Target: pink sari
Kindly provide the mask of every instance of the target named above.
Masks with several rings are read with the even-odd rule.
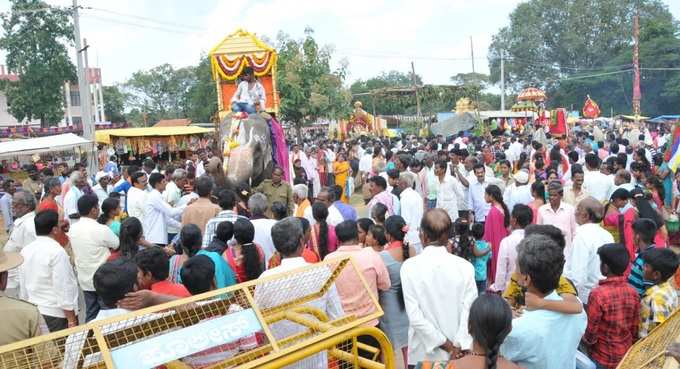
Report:
[[[488,283],[491,284],[494,282],[497,261],[500,243],[502,239],[508,235],[508,231],[504,224],[504,213],[495,206],[492,206],[485,220],[484,229],[484,234],[483,239],[488,242],[491,246],[492,253],[490,261],[490,265],[488,269],[487,276]]]

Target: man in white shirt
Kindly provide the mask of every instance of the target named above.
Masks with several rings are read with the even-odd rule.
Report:
[[[196,171],[195,176],[197,178],[201,176],[206,173],[205,169],[205,165],[208,161],[208,157],[207,153],[205,149],[199,149],[197,152],[194,163]]]
[[[438,160],[434,166],[434,172],[437,191],[436,200],[436,208],[444,209],[447,213],[452,221],[458,220],[461,202],[461,198],[464,197],[462,185],[457,178],[446,173],[446,169],[448,166],[447,162],[443,160]]]
[[[612,192],[613,182],[608,176],[600,172],[599,168],[600,162],[599,157],[593,153],[587,154],[585,160],[587,169],[584,175],[584,182],[582,186],[582,189],[597,200],[601,202],[608,200],[608,195]]]
[[[467,261],[448,252],[446,248],[452,223],[446,212],[441,209],[434,209],[425,213],[421,225],[420,237],[424,248],[421,254],[404,261],[400,273],[406,312],[409,318],[408,365],[414,365],[423,360],[431,360],[444,361],[452,359],[462,350],[471,349],[472,339],[468,331],[468,318],[470,307],[477,295],[473,266]]]
[[[80,220],[71,225],[68,234],[73,252],[78,282],[84,294],[87,309],[86,316],[87,322],[95,318],[100,308],[99,300],[92,282],[93,275],[99,266],[106,262],[110,254],[110,250],[118,249],[119,239],[108,226],[101,224],[96,221],[99,214],[98,198],[93,195],[85,195],[78,200],[78,207],[80,214]]]
[[[473,211],[476,222],[484,222],[487,215],[490,209],[490,204],[485,201],[485,189],[490,183],[490,178],[486,176],[484,164],[476,164],[473,169],[475,178],[470,180],[469,179],[468,194],[468,202],[472,211]]]
[[[64,215],[70,223],[76,222],[80,216],[78,211],[77,202],[83,195],[83,190],[87,185],[86,177],[84,177],[80,171],[73,171],[70,177],[70,182],[71,184],[68,190],[64,196]]]
[[[267,200],[265,195],[261,193],[255,193],[248,199],[248,207],[251,213],[251,222],[253,225],[255,230],[253,242],[259,245],[263,250],[265,258],[265,266],[269,264],[269,259],[273,256],[276,251],[273,242],[271,232],[273,225],[277,223],[277,221],[266,217],[266,213],[268,205]]]
[[[600,247],[606,244],[615,243],[611,233],[602,228],[599,224],[604,216],[604,206],[592,197],[587,197],[578,203],[575,214],[578,226],[573,240],[571,254],[567,256],[564,275],[572,281],[576,288],[580,299],[587,302],[591,290],[598,285],[599,282],[603,277],[600,270],[600,258],[597,252]]]
[[[231,99],[231,108],[233,112],[244,112],[251,114],[265,110],[266,95],[262,84],[255,78],[252,67],[245,67],[241,75],[242,80],[238,85],[237,89]]]
[[[178,228],[182,225],[178,219],[187,206],[174,208],[164,201],[161,192],[165,190],[167,183],[165,176],[159,173],[152,173],[149,178],[149,183],[153,190],[148,194],[144,208],[144,212],[143,227],[145,239],[149,242],[154,243],[160,246],[164,246],[168,244],[168,224]]]
[[[162,194],[164,199],[168,204],[172,206],[176,206],[182,195],[182,190],[187,181],[187,171],[181,168],[179,168],[174,170],[171,174],[171,181],[168,182],[165,189]]]
[[[623,169],[619,169],[616,173],[614,179],[614,185],[611,189],[610,193],[608,195],[608,199],[610,199],[612,194],[618,189],[620,188],[624,189],[628,191],[632,191],[635,187],[631,182],[631,175],[627,170]]]
[[[321,202],[325,204],[328,210],[328,216],[326,220],[329,225],[335,226],[343,222],[344,219],[340,211],[333,204],[335,200],[335,195],[333,190],[328,187],[324,187],[318,194],[316,200]],[[309,222],[312,224],[316,224],[315,220],[314,222]]]
[[[508,158],[513,164],[519,159],[523,149],[523,145],[517,138],[513,136],[511,139],[512,144],[511,142],[509,149],[508,149],[512,156],[512,157]]]
[[[416,250],[416,254],[422,252],[422,247],[419,236],[420,223],[421,223],[424,211],[424,204],[422,196],[412,188],[413,184],[413,176],[406,173],[401,173],[399,177],[399,186],[401,190],[400,196],[401,214],[409,228],[404,240],[409,243]]]
[[[513,175],[514,180],[512,184],[505,189],[503,197],[508,209],[513,209],[516,204],[528,205],[533,199],[531,193],[531,187],[528,182],[529,180],[529,174],[525,170],[521,170]]]
[[[163,200],[171,206],[174,207],[178,206],[178,204],[182,196],[182,189],[186,183],[187,179],[187,171],[181,168],[173,170],[172,176],[172,180],[167,183],[165,191],[162,192]],[[169,224],[168,227],[168,235],[171,240],[180,230],[180,228],[174,226]]]
[[[308,198],[308,186],[304,184],[297,184],[292,187],[293,197],[293,201],[295,205],[293,215],[297,217],[303,217],[309,221],[310,225],[314,225],[316,222],[313,217],[311,204]]]
[[[372,169],[373,150],[370,146],[361,157],[359,161],[359,173],[363,178],[364,184],[368,178]]]
[[[517,254],[517,246],[522,240],[525,234],[524,229],[532,222],[533,216],[531,208],[523,204],[517,204],[512,209],[511,214],[510,225],[512,230],[511,234],[502,239],[500,243],[497,261],[496,271],[494,284],[491,287],[494,291],[503,292],[509,284],[512,275],[515,270]]]
[[[148,184],[148,176],[142,171],[138,171],[130,176],[132,187],[128,190],[127,199],[127,211],[129,217],[137,217],[143,224],[144,216],[144,209],[146,205],[147,195],[146,189]]]
[[[20,290],[21,298],[37,306],[51,332],[77,326],[78,285],[68,255],[64,249],[54,238],[58,232],[59,217],[57,211],[47,210],[36,215],[34,221],[37,238],[21,250],[21,255],[25,261],[19,268]]]
[[[101,208],[101,205],[108,196],[112,190],[112,186],[109,184],[112,176],[108,173],[100,171],[95,176],[95,182],[98,182],[92,189],[94,193],[99,199],[99,205]]]
[[[14,221],[14,217],[12,211],[12,198],[16,190],[16,186],[14,180],[7,178],[3,183],[3,189],[4,193],[0,199],[0,210],[2,213],[3,220],[6,233],[10,233]]]
[[[36,237],[36,232],[34,223],[36,203],[36,199],[31,193],[22,191],[14,194],[12,202],[13,209],[13,213],[17,218],[14,222],[9,238],[3,248],[4,252],[19,252],[28,244],[34,241]],[[5,295],[15,298],[19,296],[19,270],[16,268],[8,270],[8,279],[5,291]]]

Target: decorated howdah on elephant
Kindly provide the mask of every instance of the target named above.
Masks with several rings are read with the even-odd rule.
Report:
[[[275,118],[266,113],[259,113],[249,114],[242,112],[229,114],[220,122],[219,133],[223,147],[223,168],[228,179],[234,183],[248,182],[253,187],[259,185],[265,178],[270,178],[274,166],[283,167],[285,180],[289,180],[288,151],[282,127]]]

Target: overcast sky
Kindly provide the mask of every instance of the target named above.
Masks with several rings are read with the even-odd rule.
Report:
[[[488,72],[486,53],[493,34],[509,23],[509,15],[520,0],[420,0],[416,1],[382,0],[348,0],[344,1],[306,0],[222,0],[183,1],[179,0],[81,0],[79,4],[89,9],[81,11],[81,35],[91,44],[89,60],[91,66],[101,66],[104,85],[125,81],[133,72],[165,63],[178,67],[197,64],[201,53],[206,53],[225,36],[240,27],[275,40],[278,31],[283,31],[296,38],[301,38],[306,27],[313,27],[317,42],[334,46],[334,64],[344,57],[349,63],[349,80],[366,79],[388,70],[408,71],[412,59],[418,74],[422,75],[425,83],[447,84],[451,75],[473,71],[470,56],[470,36],[473,40],[476,72]],[[680,19],[680,0],[665,0],[676,19]],[[65,6],[73,2],[68,0],[47,0],[51,4]],[[0,11],[9,10],[8,0],[0,0]],[[0,52],[0,65],[5,58]]]

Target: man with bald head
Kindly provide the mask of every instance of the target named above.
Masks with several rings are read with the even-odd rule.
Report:
[[[409,330],[408,365],[414,365],[423,360],[442,361],[453,359],[462,350],[471,349],[472,339],[469,333],[467,324],[470,307],[477,296],[474,268],[469,262],[448,252],[447,245],[452,223],[446,210],[436,208],[425,213],[420,224],[420,238],[423,248],[422,253],[404,261],[400,274],[406,311],[409,318]]]
[[[604,213],[604,207],[596,198],[588,197],[579,202],[575,211],[577,225],[572,245],[571,253],[566,255],[565,276],[573,282],[583,303],[587,303],[590,292],[603,277],[600,270],[600,258],[597,252],[602,245],[614,243],[612,235],[600,226]]]

